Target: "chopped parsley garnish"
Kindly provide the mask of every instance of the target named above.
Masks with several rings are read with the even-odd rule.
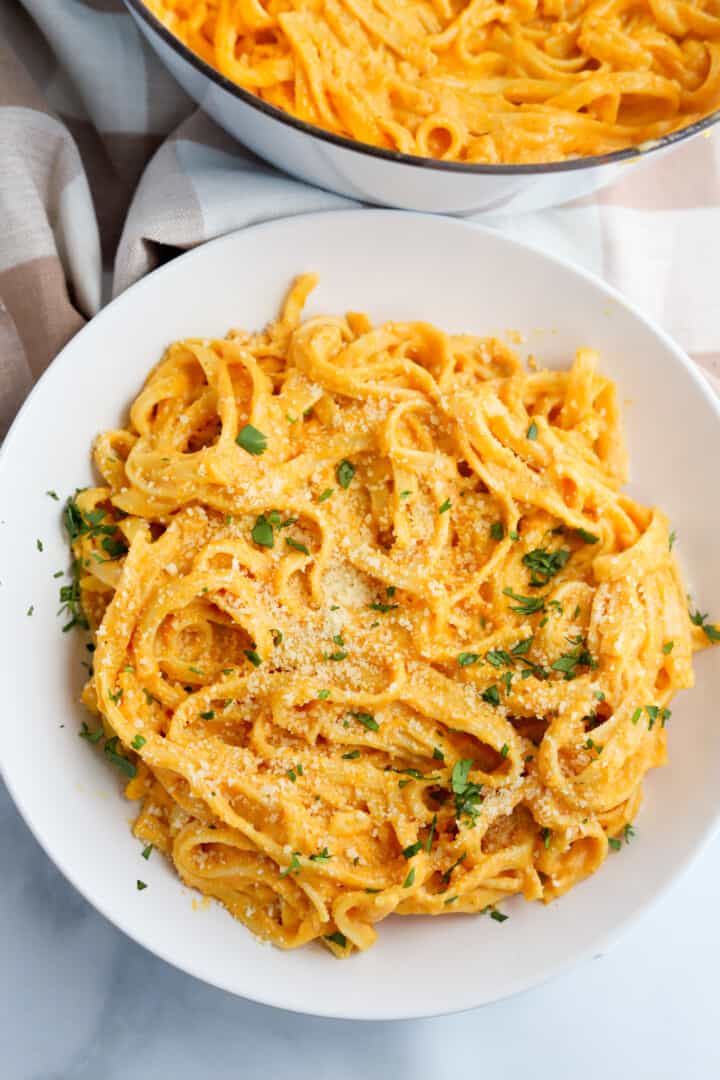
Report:
[[[493,920],[501,923],[507,920],[510,917],[496,909],[490,910],[490,916]]]
[[[317,698],[322,701],[327,700],[330,695],[330,690],[326,689],[321,689],[317,694]]]
[[[481,694],[482,700],[491,705],[496,706],[500,706],[500,694],[497,685],[493,684],[483,691],[482,696]]]
[[[461,652],[457,658],[458,665],[461,667],[465,667],[470,666],[476,663],[481,659],[480,654],[469,652]]]
[[[327,847],[324,847],[320,852],[309,855],[309,860],[313,862],[322,863],[328,862],[332,857]]]
[[[252,540],[259,546],[270,548],[274,547],[274,533],[272,524],[268,518],[264,514],[260,514],[257,518],[251,532]]]
[[[121,689],[115,692],[108,692],[108,696],[110,700],[115,704],[119,704],[122,699],[123,694],[123,690]]]
[[[291,781],[291,782],[295,783],[297,778],[297,774],[294,768],[290,768],[292,769],[287,770],[286,775]]]
[[[620,840],[615,837],[609,837],[608,842],[609,846],[615,851],[619,851],[622,845]]]
[[[188,670],[193,673],[197,675],[202,677],[204,676],[204,672],[196,667],[192,666],[188,666]]]
[[[144,847],[141,855],[144,860],[149,860],[151,854],[154,846],[152,843],[151,843]]]
[[[503,759],[507,758],[509,751],[509,746],[505,743],[502,747],[500,751],[501,756]]]
[[[32,616],[34,611],[34,605],[30,605],[26,613],[27,616]]]
[[[94,731],[89,728],[86,722],[83,722],[81,729],[78,734],[81,737],[94,744],[98,742],[103,738],[104,734],[102,727]]]
[[[55,491],[53,490],[49,490],[44,493],[56,501],[59,501],[59,497]]]
[[[564,568],[571,555],[571,550],[562,548],[552,552],[544,548],[536,548],[522,556],[522,562],[531,572],[530,586],[539,587],[546,585],[560,571]]]
[[[516,606],[510,605],[510,610],[515,613],[522,615],[528,615],[545,610],[545,602],[543,598],[539,597],[529,597],[518,594],[508,587],[503,590],[503,594],[509,597],[516,602]]]
[[[415,856],[423,847],[423,841],[420,840],[406,847],[401,851],[405,859],[408,860]]]
[[[577,642],[574,649],[562,655],[551,664],[551,669],[563,673],[566,681],[570,681],[577,677],[578,673],[577,668],[581,666],[586,666],[592,669],[597,667],[597,663],[587,649],[584,639],[581,637]]]
[[[334,493],[334,489],[326,488],[318,497],[316,502],[321,503],[329,499]]]
[[[291,537],[286,537],[285,542],[288,546],[304,554],[309,556],[310,553],[306,545],[302,543],[297,541]]]
[[[215,715],[215,710],[208,710],[201,713],[200,716],[202,719],[209,720],[214,719]]]
[[[259,667],[262,662],[261,658],[255,650],[244,650],[244,654],[249,662],[255,667]]]
[[[674,647],[674,642],[675,641],[671,640],[664,643],[662,647],[662,650],[665,655],[667,655],[671,653]]]
[[[326,936],[326,940],[334,943],[342,948],[346,948],[347,944],[347,940],[345,936],[339,931],[335,931],[334,933]]]
[[[349,486],[356,472],[355,466],[347,459],[343,459],[338,465],[336,469],[336,477],[339,484],[342,489],[346,490]]]
[[[599,702],[601,702],[605,700],[605,696],[604,692],[600,691],[596,691],[594,694],[595,699]]]
[[[397,590],[396,586],[386,586],[386,595],[391,598],[394,596]]]
[[[448,497],[438,508],[438,513],[441,514],[445,513],[450,510],[451,505],[451,501]]]
[[[368,730],[375,732],[379,731],[379,726],[376,720],[371,714],[364,712],[351,712],[351,716],[357,720]]]
[[[283,641],[283,634],[281,630],[273,628],[271,632],[273,636],[273,643],[275,647],[279,646]]]
[[[536,422],[533,420],[528,428],[526,436],[528,440],[534,441],[537,440],[538,434],[538,428]]]
[[[143,735],[137,734],[133,739],[130,744],[131,747],[136,750],[140,750],[144,746],[147,741]]]
[[[246,424],[239,432],[235,440],[238,445],[251,455],[255,456],[259,456],[263,454],[267,447],[267,437],[251,424]]]
[[[671,710],[667,708],[662,708],[660,715],[661,717],[661,726],[665,727],[667,720],[672,716]]]
[[[41,552],[44,550],[43,544],[41,540],[37,538],[36,542],[36,546],[38,551]]]
[[[53,578],[57,579],[58,578],[63,576],[64,575],[64,571],[60,570],[53,574]]]
[[[525,656],[529,651],[533,643],[534,638],[532,636],[516,643],[511,650],[511,656],[516,657]]]
[[[384,614],[399,607],[398,603],[391,604],[377,601],[368,605],[369,608]]]
[[[111,560],[115,559],[127,554],[128,547],[125,541],[116,539],[113,537],[104,537],[101,543],[103,550],[105,550]]]
[[[325,654],[325,659],[330,661],[337,662],[341,661],[347,658],[348,653],[343,650],[338,650],[334,652],[329,654]]]
[[[600,539],[597,535],[582,528],[577,528],[575,531],[578,536],[584,543],[592,545],[598,543]]]
[[[411,867],[411,868],[403,884],[403,888],[409,888],[413,885],[415,878],[415,867]]]
[[[425,842],[425,850],[429,853],[431,850],[437,824],[437,814],[434,814],[431,823],[429,832]]]
[[[451,897],[444,900],[443,902],[445,906],[447,906],[457,901],[459,897],[456,895]]]
[[[499,542],[504,538],[504,526],[502,522],[498,521],[492,524],[490,528],[490,534],[492,539]]]
[[[668,548],[671,552],[677,539],[677,536],[675,530],[672,530],[669,535],[668,542]]]
[[[505,650],[493,649],[486,652],[486,660],[493,666],[497,668],[505,666],[511,666],[513,662],[512,658]]]
[[[146,883],[139,879],[137,879],[136,885],[137,891],[141,891],[147,888],[147,883]]]
[[[282,878],[291,873],[299,873],[301,870],[301,865],[298,856],[301,854],[298,852],[294,852],[288,866],[281,870],[279,876]]]
[[[348,760],[355,760],[361,756],[360,750],[356,749],[343,754],[341,758]]]
[[[648,730],[652,730],[660,714],[660,710],[658,706],[648,705],[644,707],[649,719]]]
[[[635,726],[638,723],[642,714],[642,709],[639,707],[635,709],[635,710],[632,716],[631,721]]]
[[[438,747],[434,747],[432,756],[434,760],[437,760],[444,763],[444,754],[442,750]]]
[[[399,497],[402,501],[406,499],[410,496],[412,492],[409,490],[404,490],[399,493]]]
[[[136,766],[127,758],[118,752],[117,748],[120,738],[116,735],[106,740],[104,747],[105,754],[110,761],[130,778],[134,778],[137,774]]]
[[[544,827],[542,830],[543,846],[544,844],[545,849],[549,849],[551,841],[552,831],[549,827]]]
[[[442,875],[442,879],[445,884],[449,884],[450,878],[455,869],[467,858],[467,852],[463,852],[459,857]]]
[[[454,765],[451,776],[451,785],[455,800],[456,818],[460,818],[464,815],[470,818],[473,825],[479,812],[479,805],[482,800],[481,792],[482,786],[470,781],[469,774],[473,764],[473,759],[461,759]]]
[[[720,627],[707,622],[708,614],[703,614],[698,610],[689,615],[693,624],[701,628],[710,642],[715,643],[720,642]]]

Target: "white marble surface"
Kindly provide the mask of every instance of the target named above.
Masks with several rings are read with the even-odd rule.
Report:
[[[7,1080],[206,1080],[396,1080],[480,1080],[488,1075],[501,1080],[630,1080],[715,1080],[720,1072],[720,836],[689,873],[610,953],[539,989],[484,1009],[452,1017],[414,1022],[358,1024],[306,1018],[243,1002],[180,973],[138,947],[96,913],[62,877],[34,841],[0,783],[0,1078]],[[483,963],[480,955],[467,963]]]

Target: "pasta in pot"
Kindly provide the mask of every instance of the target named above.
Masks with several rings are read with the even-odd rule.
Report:
[[[655,140],[720,108],[720,11],[715,0],[407,0],[393,4],[383,0],[145,0],[147,6],[181,41],[231,81],[300,120],[363,143],[425,157],[471,163],[533,164],[608,153]]]
[[[599,372],[595,353],[580,348],[569,371],[525,370],[512,350],[498,340],[446,333],[424,322],[374,325],[363,315],[301,317],[315,277],[305,274],[292,287],[278,321],[261,333],[232,332],[223,340],[188,340],[172,344],[132,405],[128,427],[100,436],[94,454],[105,484],[79,492],[66,510],[78,574],[75,614],[95,631],[94,673],[83,696],[104,727],[84,731],[128,777],[127,796],[142,801],[134,832],[169,856],[185,883],[220,901],[255,933],[285,948],[320,939],[339,956],[373,944],[376,924],[390,914],[501,913],[494,905],[513,895],[550,901],[599,868],[638,810],[644,774],[665,761],[670,697],[692,683],[691,653],[720,631],[688,612],[665,516],[620,492],[626,465],[614,385]]]

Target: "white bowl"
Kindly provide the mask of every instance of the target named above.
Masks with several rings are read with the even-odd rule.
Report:
[[[626,167],[647,161],[678,142],[701,131],[720,119],[720,111],[654,142],[604,155],[541,165],[485,165],[438,161],[386,150],[341,137],[290,116],[234,84],[189,49],[150,12],[142,0],[124,0],[129,11],[155,53],[187,93],[228,133],[277,167],[316,186],[363,202],[404,209],[448,213],[494,212],[517,213],[533,211],[584,196],[612,182]]]
[[[483,917],[391,918],[379,925],[379,943],[367,953],[340,963],[318,946],[287,953],[260,944],[219,906],[194,911],[191,894],[157,852],[145,863],[128,827],[132,807],[121,797],[118,779],[97,751],[76,735],[85,714],[76,699],[84,676],[82,642],[61,632],[54,572],[69,565],[58,503],[44,493],[53,489],[62,497],[92,480],[89,452],[95,433],[124,422],[127,407],[165,346],[176,337],[222,335],[229,327],[260,327],[273,316],[293,275],[312,268],[322,276],[308,311],[366,310],[375,318],[424,318],[450,329],[480,333],[520,330],[542,364],[567,367],[578,344],[600,349],[603,369],[617,381],[626,410],[635,496],[669,510],[693,591],[704,610],[720,615],[720,514],[716,469],[720,416],[716,400],[677,346],[604,285],[575,268],[477,226],[429,216],[366,210],[298,216],[218,239],[164,266],[119,297],[70,343],[39,382],[10,431],[0,459],[0,563],[2,583],[0,638],[4,644],[2,764],[4,776],[21,813],[51,858],[92,904],[137,941],[179,967],[217,986],[261,1002],[318,1015],[379,1019],[438,1014],[479,1005],[526,988],[607,946],[619,929],[649,905],[697,852],[717,821],[720,789],[720,665],[707,653],[697,659],[698,687],[677,699],[670,730],[670,766],[650,774],[636,841],[609,859],[594,877],[548,907],[513,899],[503,925]],[[149,883],[138,893],[136,879]]]

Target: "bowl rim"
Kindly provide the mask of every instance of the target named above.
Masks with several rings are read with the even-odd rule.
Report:
[[[695,122],[667,133],[659,139],[628,147],[605,154],[537,164],[487,164],[450,161],[424,157],[386,149],[333,133],[302,120],[268,103],[236,84],[210,65],[175,36],[147,6],[143,0],[123,0],[131,14],[150,28],[167,45],[183,59],[212,82],[250,107],[278,122],[350,152],[366,155],[391,163],[464,175],[537,175],[570,172],[610,164],[629,164],[659,150],[667,148],[711,127],[720,120],[720,108]]]
[[[199,980],[242,999],[304,1015],[343,1020],[372,1021],[412,1020],[464,1012],[535,989],[614,946],[621,937],[666,896],[720,831],[720,805],[706,818],[667,876],[651,895],[636,903],[613,926],[567,956],[559,954],[538,978],[525,979],[490,1000],[445,1003],[427,1012],[404,1008],[399,1001],[391,1009],[347,1011],[340,1002],[331,1008],[289,1000],[281,985],[274,993],[241,991],[224,972],[209,973],[193,962],[153,940],[150,931],[139,931],[126,911],[97,896],[70,860],[48,841],[37,815],[36,805],[24,798],[15,774],[0,753],[0,772],[16,809],[45,854],[65,878],[94,909],[129,938],[169,965]],[[434,226],[451,230],[469,230],[520,251],[530,251],[554,267],[569,270],[644,325],[681,366],[684,376],[696,387],[720,424],[720,400],[682,347],[664,329],[602,278],[562,255],[472,221],[462,221],[438,215],[379,208],[350,208],[321,211],[263,222],[219,236],[188,251],[139,280],[104,307],[94,321],[106,319],[108,312],[124,308],[130,297],[134,303],[151,282],[171,277],[180,262],[184,268],[209,248],[218,250],[248,233],[261,243],[263,233],[296,220],[314,223],[329,216],[335,223],[345,218],[371,215],[380,221],[392,217],[430,220]],[[74,363],[72,358],[83,329],[63,349],[39,379],[24,402],[0,449],[0,477],[9,466],[10,454],[24,417],[54,368],[56,373]]]

